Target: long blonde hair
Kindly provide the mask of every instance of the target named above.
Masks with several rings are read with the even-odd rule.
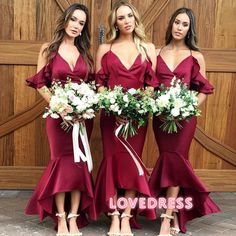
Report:
[[[116,30],[117,10],[119,7],[123,6],[127,6],[132,10],[135,20],[135,28],[133,34],[133,39],[138,51],[142,54],[142,57],[146,59],[147,57],[147,42],[143,24],[141,23],[139,14],[136,8],[127,0],[118,0],[113,6],[110,14],[108,18],[109,28],[109,30],[107,34],[107,39],[108,43],[113,43],[119,36],[119,31]]]

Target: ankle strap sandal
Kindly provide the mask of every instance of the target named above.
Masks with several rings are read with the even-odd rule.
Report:
[[[126,218],[126,217],[130,219],[130,218],[134,216],[130,214],[128,214],[123,212],[121,216],[121,219]],[[132,236],[135,234],[131,233],[121,233],[120,236]]]
[[[118,216],[119,218],[120,214],[119,211],[115,210],[114,212],[108,212],[107,215],[110,216]],[[109,236],[120,236],[120,232],[110,232],[110,231],[106,234]]]
[[[120,215],[119,211],[113,211],[115,212],[110,213],[112,212],[108,212],[107,215],[110,216],[120,216]]]
[[[66,216],[66,212],[62,212],[64,213],[58,213],[54,214],[59,218],[63,218],[61,217]]]
[[[69,219],[73,218],[77,218],[79,215],[80,214],[70,213],[69,213],[67,217]]]
[[[134,216],[123,212],[121,216],[121,218],[125,218],[126,217],[130,218]]]
[[[81,214],[69,213],[67,217],[68,221],[69,220],[73,218],[76,218]],[[82,236],[82,232],[77,232],[79,233],[71,233],[68,235],[73,236]]]
[[[166,218],[170,220],[173,220],[174,218],[175,217],[165,214],[161,214],[160,218]],[[160,235],[156,235],[159,236],[173,236],[170,234],[158,234]]]
[[[170,227],[170,233],[173,235],[175,235],[179,233],[180,232],[180,228],[178,227]],[[175,219],[176,217],[178,222],[178,219],[177,213],[179,212],[178,209],[173,209],[173,215],[174,219],[173,222],[175,222]]]
[[[62,219],[64,216],[64,220],[66,220],[66,212],[62,212],[64,213],[57,213],[55,214],[57,218],[58,217],[60,219]],[[57,233],[56,236],[67,236],[71,234],[68,233]]]
[[[171,220],[175,218],[174,217],[166,214],[161,214],[160,218],[166,218]]]

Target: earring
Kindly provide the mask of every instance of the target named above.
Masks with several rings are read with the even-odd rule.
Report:
[[[81,36],[82,35],[81,31],[79,35]]]
[[[115,26],[115,30],[118,31],[119,30],[117,26]]]

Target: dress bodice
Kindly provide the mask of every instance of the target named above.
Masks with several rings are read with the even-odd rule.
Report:
[[[202,93],[209,94],[213,92],[213,86],[201,75],[200,71],[200,67],[197,60],[192,54],[188,56],[184,59],[177,65],[173,71],[169,69],[169,68],[164,60],[161,56],[160,53],[157,57],[157,62],[156,73],[158,81],[166,86],[169,87],[171,81],[174,76],[179,79],[181,79],[182,83],[185,83],[189,89],[194,90],[195,90]]]
[[[157,80],[151,64],[150,60],[147,59],[143,61],[142,60],[141,54],[138,55],[133,63],[130,68],[126,68],[117,55],[111,50],[110,50],[104,54],[101,61],[101,68],[96,75],[96,82],[97,86],[104,86],[112,88],[116,85],[119,85],[125,88],[144,88],[145,85],[155,87],[159,84]]]
[[[91,80],[91,75],[89,72],[88,67],[83,58],[81,53],[77,59],[74,69],[72,70],[67,61],[57,52],[53,57],[48,64],[43,67],[38,73],[31,77],[26,80],[28,86],[30,86],[34,88],[40,88],[44,86],[50,87],[53,80],[54,81],[59,81],[63,84],[66,83],[68,76],[72,81],[73,82],[78,82],[78,84],[81,80],[88,81],[86,80]]]

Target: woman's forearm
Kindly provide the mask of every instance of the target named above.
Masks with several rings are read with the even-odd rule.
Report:
[[[104,92],[105,88],[106,87],[102,86],[98,88],[98,92],[100,93]]]
[[[44,86],[39,89],[37,89],[37,90],[44,99],[49,103],[51,98],[51,93],[49,89],[45,86]]]
[[[203,93],[199,93],[197,97],[198,97],[198,106],[200,106],[206,99],[207,95]]]

